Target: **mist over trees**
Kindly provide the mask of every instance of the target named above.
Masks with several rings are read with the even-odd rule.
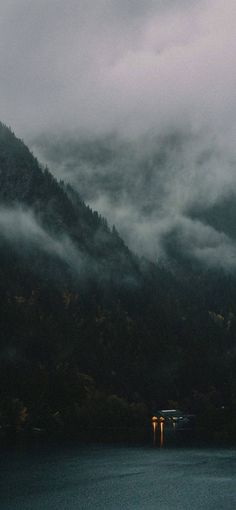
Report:
[[[73,186],[55,179],[47,168],[42,167],[21,140],[17,139],[10,129],[0,124],[0,199],[1,205],[0,232],[0,306],[1,320],[0,343],[0,422],[3,427],[9,426],[16,430],[29,427],[41,427],[51,431],[60,431],[71,433],[91,427],[94,420],[102,427],[109,423],[130,426],[143,423],[150,412],[171,402],[194,412],[217,413],[224,406],[230,414],[225,433],[232,436],[236,397],[235,363],[236,301],[235,273],[226,271],[220,266],[209,267],[196,260],[189,251],[177,251],[174,237],[169,239],[168,258],[164,263],[155,264],[132,253],[122,239],[115,227],[110,228],[106,220],[85,204]]]
[[[39,158],[49,165],[55,177],[70,183],[90,206],[107,218],[110,224],[115,224],[130,249],[154,261],[166,260],[169,256],[170,246],[175,247],[176,254],[180,252],[209,267],[221,267],[230,272],[235,269],[235,257],[236,251],[234,221],[235,214],[235,172],[234,155],[215,139],[192,133],[180,126],[178,130],[165,135],[149,133],[134,140],[126,139],[113,134],[106,137],[79,137],[76,133],[72,134],[54,135],[50,134],[38,136],[31,143]]]

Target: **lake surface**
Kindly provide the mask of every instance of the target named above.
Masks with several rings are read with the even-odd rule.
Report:
[[[190,448],[162,449],[145,446],[136,447],[108,446],[71,446],[50,447],[43,445],[26,450],[0,450],[0,510],[118,510],[168,510],[172,509],[183,510],[236,510],[236,449],[202,449]]]

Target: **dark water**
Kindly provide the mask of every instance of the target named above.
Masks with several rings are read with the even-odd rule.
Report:
[[[0,510],[114,510],[118,509],[131,510],[164,510],[168,509],[187,510],[222,510],[236,510],[236,449],[161,449],[148,447],[92,446],[83,447],[73,446],[61,447],[40,447],[26,450],[0,450]]]

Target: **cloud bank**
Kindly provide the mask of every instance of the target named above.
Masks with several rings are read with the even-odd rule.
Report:
[[[186,250],[191,228],[195,237],[193,253],[198,257],[217,260],[214,249],[207,242],[206,228],[213,229],[216,245],[234,253],[234,244],[223,232],[192,219],[191,209],[204,211],[227,198],[236,185],[235,163],[236,109],[236,5],[234,0],[146,0],[37,0],[3,0],[1,6],[0,27],[0,105],[2,120],[9,124],[35,148],[40,158],[49,163],[56,175],[72,182],[92,206],[106,216],[111,223],[115,223],[130,246],[137,251],[155,259],[163,255],[165,237],[177,229],[186,240]]]
[[[148,137],[140,138],[136,141],[122,142],[116,138],[89,141],[85,143],[70,139],[67,143],[49,142],[42,141],[36,147],[43,159],[50,162],[50,166],[58,177],[69,181],[82,195],[92,208],[99,211],[109,219],[110,224],[115,224],[128,244],[138,253],[155,260],[164,259],[166,255],[166,241],[169,236],[176,239],[176,249],[206,261],[210,264],[210,249],[212,248],[212,264],[234,268],[234,263],[228,255],[229,251],[233,255],[235,234],[232,239],[234,219],[236,212],[235,175],[235,162],[230,154],[212,138],[182,133],[163,137]],[[222,258],[215,252],[225,249],[226,256]],[[208,262],[206,255],[208,250]]]
[[[234,0],[165,1],[69,0],[41,0],[34,2],[27,0],[3,0],[1,4],[0,30],[0,73],[1,79],[0,96],[1,112],[4,121],[10,123],[17,131],[27,134],[48,130],[68,129],[91,134],[102,134],[117,131],[123,136],[136,136],[152,129],[161,134],[186,125],[195,130],[212,128],[232,132],[235,128],[235,85],[236,43],[235,36],[236,6]]]
[[[57,237],[50,234],[40,225],[32,211],[18,207],[16,208],[0,208],[0,234],[6,239],[16,245],[19,253],[25,245],[29,248],[30,246],[35,247],[48,254],[55,256],[67,264],[68,266],[79,274],[84,270],[85,264],[85,260],[74,245],[72,241],[66,235]]]

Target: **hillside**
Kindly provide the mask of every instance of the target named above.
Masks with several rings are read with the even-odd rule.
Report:
[[[235,277],[219,269],[206,270],[191,261],[176,260],[174,264],[158,266],[136,256],[127,247],[114,227],[110,229],[105,219],[89,208],[72,187],[55,179],[48,170],[42,167],[21,140],[17,139],[10,129],[0,124],[0,290],[1,329],[0,334],[0,419],[3,426],[11,424],[13,428],[39,426],[47,429],[73,432],[79,428],[91,427],[95,416],[97,425],[144,423],[147,408],[162,407],[171,401],[194,411],[201,409],[218,409],[223,405],[234,411],[236,391],[235,364],[236,301]]]

